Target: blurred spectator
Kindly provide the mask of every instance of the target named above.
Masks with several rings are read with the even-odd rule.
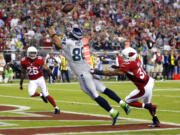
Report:
[[[6,64],[3,54],[4,53],[0,53],[0,82],[3,82],[3,75],[2,77],[4,70],[4,68]]]
[[[174,74],[180,74],[180,69],[179,71],[180,68],[178,64],[178,61],[179,55],[178,51],[175,51],[175,63],[174,70]]]
[[[52,52],[48,55],[50,56],[47,56],[46,61],[46,63],[49,69],[53,72],[54,68],[57,66],[57,62],[55,58],[54,59],[54,54]],[[52,80],[52,76],[49,75],[49,83],[51,83],[55,80]]]
[[[170,51],[169,60],[170,63],[169,66],[170,64],[169,69],[170,72],[169,73],[171,81],[173,79],[174,71],[175,63],[175,59],[174,50],[172,50]]]
[[[20,40],[22,39],[18,38],[18,40],[16,42],[16,51],[22,51],[23,48],[23,44]]]
[[[53,44],[49,35],[44,25],[46,19],[50,14],[53,21],[58,23],[54,23],[55,28],[58,35],[64,32],[66,33],[72,24],[77,23],[84,29],[84,34],[90,39],[89,43],[90,43],[91,50],[104,51],[102,50],[113,51],[123,49],[127,42],[130,42],[132,47],[137,49],[139,51],[143,51],[143,55],[146,50],[151,50],[155,53],[158,48],[169,51],[171,50],[180,49],[180,14],[179,10],[180,4],[180,0],[131,0],[127,1],[123,0],[120,1],[116,0],[105,0],[101,1],[97,0],[96,1],[86,0],[82,1],[72,0],[76,5],[72,12],[65,15],[60,10],[63,4],[70,1],[66,0],[62,1],[44,1],[40,0],[36,1],[28,0],[24,1],[10,0],[0,0],[1,9],[0,12],[0,50],[4,50],[7,49],[12,51],[23,50],[18,47],[22,45],[24,50],[28,46],[32,45],[50,48],[53,48]],[[11,56],[12,61],[16,60],[16,53],[12,53]],[[16,45],[19,37],[22,44]]]
[[[10,67],[10,63],[8,63],[5,67],[4,75],[5,79],[4,77],[4,82],[6,83],[10,82],[11,84],[13,82],[14,72],[11,66]]]
[[[170,68],[169,56],[168,51],[165,51],[164,53],[164,57],[163,61],[164,59],[163,64],[163,75],[164,79],[167,79],[168,81],[169,77],[169,66]]]
[[[154,74],[154,78],[157,79],[158,74],[160,76],[160,80],[164,79],[163,78],[162,74],[163,70],[163,59],[164,59],[163,55],[160,50],[159,48],[157,51],[158,52],[154,54],[153,58],[155,62],[154,72],[155,70]]]
[[[146,60],[147,58],[146,70],[149,76],[153,77],[154,69],[154,64],[153,55],[150,51],[146,51]]]
[[[98,57],[97,53],[94,53],[94,68],[98,68],[96,69],[101,70],[102,68],[101,62],[99,57]]]
[[[62,52],[60,57],[61,61],[61,66],[60,67],[61,71],[61,75],[63,83],[65,82],[65,77],[68,83],[69,82],[70,82],[68,70],[68,65],[67,60],[64,56]]]
[[[180,74],[180,54],[178,58],[178,63],[179,73],[177,74]]]
[[[61,62],[60,55],[56,55],[55,58],[57,62],[57,64],[54,69],[53,72],[53,74],[58,82],[60,82],[61,76],[60,66]]]
[[[0,20],[0,28],[4,26],[5,24],[5,23],[1,18]]]
[[[104,51],[104,53],[102,57],[101,56],[102,66],[102,70],[108,70],[109,68],[109,66],[111,58],[107,55],[107,51]],[[104,76],[103,75],[104,79],[106,79],[104,78],[109,79],[109,78],[107,75],[106,77]]]

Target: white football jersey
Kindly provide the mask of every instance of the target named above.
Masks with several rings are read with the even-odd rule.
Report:
[[[84,58],[83,51],[83,45],[82,41],[78,40],[74,40],[69,38],[66,38],[62,39],[63,52],[65,57],[66,58],[71,69],[74,73],[78,76],[83,73],[88,72],[90,71],[90,67],[86,62]]]

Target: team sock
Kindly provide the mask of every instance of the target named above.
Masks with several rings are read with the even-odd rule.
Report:
[[[112,108],[111,108],[109,104],[103,97],[99,96],[96,98],[95,97],[95,101],[102,107],[107,111],[109,112]]]
[[[104,94],[105,94],[110,98],[114,100],[118,103],[120,103],[121,99],[120,98],[115,92],[108,88],[106,88],[104,92]]]
[[[45,97],[49,100],[48,101],[54,106],[52,107],[56,107],[56,104],[53,98],[49,95]]]

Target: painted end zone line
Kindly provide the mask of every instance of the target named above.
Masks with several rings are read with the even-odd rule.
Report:
[[[14,112],[17,113],[28,115],[33,116],[44,117],[44,116],[48,117],[45,115],[43,115],[39,114],[41,115],[36,114],[32,114],[32,112],[23,112],[26,110],[30,109],[30,107],[18,105],[1,104],[0,104],[1,105],[6,106],[10,106],[19,108],[20,109],[15,109]],[[63,111],[61,112],[68,113],[76,114],[87,115],[91,116],[106,117],[110,117],[107,115],[94,114],[86,113],[75,112],[69,111]],[[119,117],[122,119],[132,121],[147,122],[153,122],[149,120],[137,119],[133,118]],[[163,124],[167,124],[171,125],[180,126],[180,124],[168,122],[160,122]],[[11,112],[14,110],[9,110],[11,111],[5,111],[7,112]],[[32,111],[35,112],[37,111]]]
[[[34,134],[37,135],[62,135],[67,134],[65,135],[70,134],[86,134],[101,133],[121,133],[133,132],[137,132],[152,131],[160,131],[164,130],[162,131],[167,130],[175,130],[180,129],[180,128],[164,128],[162,129],[145,129],[131,130],[116,131],[103,131],[99,132],[101,131],[93,132],[75,132],[61,133],[52,133],[48,134],[50,133],[46,134]],[[124,135],[128,135],[130,134],[126,134]],[[147,134],[150,135],[152,134]],[[124,134],[120,134],[122,135]],[[137,135],[139,135],[138,133]]]

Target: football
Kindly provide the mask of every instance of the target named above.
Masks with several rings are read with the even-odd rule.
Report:
[[[62,11],[65,13],[67,13],[71,11],[74,7],[74,5],[70,3],[65,4],[62,8]]]

